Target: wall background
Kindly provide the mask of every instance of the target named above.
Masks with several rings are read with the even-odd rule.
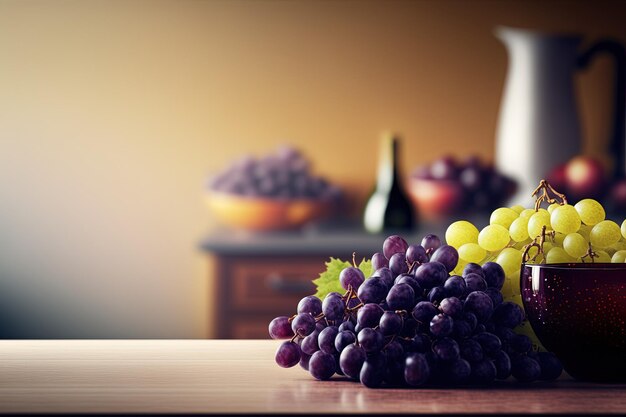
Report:
[[[493,35],[493,27],[500,24],[556,31],[583,32],[590,40],[606,34],[626,41],[625,15],[619,2],[587,1],[318,1],[34,1],[0,0],[0,335],[7,337],[183,338],[208,336],[206,264],[194,246],[214,224],[202,201],[205,175],[224,167],[229,160],[245,152],[261,154],[288,140],[311,157],[315,168],[350,191],[359,207],[374,179],[377,141],[382,130],[393,129],[404,134],[403,171],[448,152],[459,157],[472,152],[491,160],[497,116],[507,64],[505,49]],[[605,58],[577,78],[587,153],[603,156],[609,114],[610,62]]]

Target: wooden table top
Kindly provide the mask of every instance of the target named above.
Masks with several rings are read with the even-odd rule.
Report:
[[[408,413],[626,413],[626,384],[594,384],[577,382],[565,376],[555,382],[523,385],[511,380],[498,383],[488,389],[371,389],[341,378],[323,382],[315,380],[299,366],[288,369],[279,368],[272,359],[279,341],[262,340],[0,340],[0,412],[55,413],[119,413],[323,413],[397,412]]]

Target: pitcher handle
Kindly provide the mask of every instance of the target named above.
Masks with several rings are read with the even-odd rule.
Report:
[[[586,68],[598,53],[609,53],[614,57],[615,67],[613,121],[612,134],[610,139],[609,149],[614,158],[614,163],[613,175],[614,179],[626,178],[626,49],[623,44],[616,40],[612,39],[601,39],[592,45],[578,57],[578,64],[579,68]]]

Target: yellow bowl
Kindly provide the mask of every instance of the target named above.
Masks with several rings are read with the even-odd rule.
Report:
[[[328,201],[322,201],[310,199],[276,199],[257,197],[249,197],[226,193],[210,192],[207,197],[207,204],[218,219],[223,223],[234,228],[245,229],[253,231],[264,231],[294,228],[305,224],[310,221],[321,218],[330,214],[332,210],[332,203]]]

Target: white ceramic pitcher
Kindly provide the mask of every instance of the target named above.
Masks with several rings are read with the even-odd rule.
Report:
[[[500,171],[516,180],[518,184],[517,193],[510,199],[509,204],[529,204],[532,191],[553,167],[568,160],[581,152],[581,132],[572,77],[575,71],[586,66],[598,52],[608,52],[614,55],[616,63],[614,121],[609,153],[615,158],[615,177],[623,177],[626,169],[624,125],[626,89],[625,83],[626,67],[626,55],[623,45],[613,40],[605,39],[599,41],[581,54],[580,47],[582,36],[550,34],[521,29],[497,27],[495,33],[508,49],[509,64],[497,128],[495,164]]]

